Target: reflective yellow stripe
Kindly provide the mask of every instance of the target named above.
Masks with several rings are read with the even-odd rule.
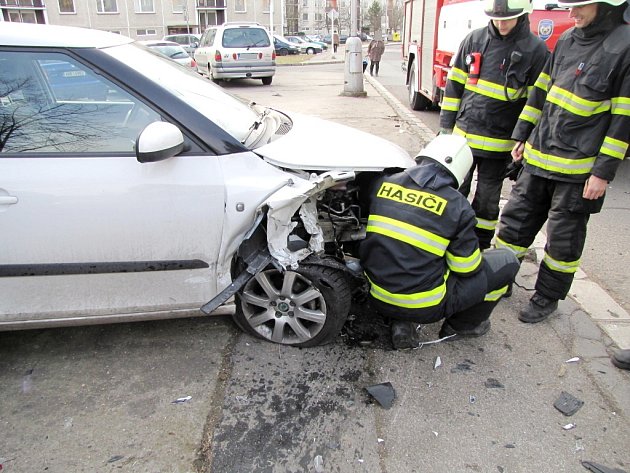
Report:
[[[418,248],[441,257],[444,255],[449,244],[450,240],[418,227],[405,222],[378,215],[370,215],[368,221],[367,232],[377,233],[411,245]]]
[[[446,282],[449,274],[448,270],[444,276],[444,282],[434,289],[410,294],[399,294],[390,292],[383,288],[377,285],[368,278],[371,287],[370,294],[375,298],[389,304],[410,309],[431,307],[439,305],[446,295]]]
[[[526,105],[523,109],[518,119],[529,121],[535,125],[539,122],[541,115],[541,110],[540,110],[528,105]]]
[[[549,92],[546,100],[572,113],[580,116],[589,117],[596,114],[606,112],[611,109],[611,100],[597,101],[592,101],[584,99],[568,91],[554,85]]]
[[[624,159],[628,148],[628,143],[606,136],[600,149],[600,153],[616,158],[620,159]]]
[[[489,302],[493,302],[499,300],[506,292],[507,294],[508,286],[507,284],[506,286],[490,292],[485,295],[484,300],[485,301]]]
[[[493,231],[496,227],[498,220],[490,220],[482,219],[478,217],[476,217],[476,227],[481,229]]]
[[[467,256],[457,256],[447,251],[446,256],[447,263],[450,269],[458,273],[469,273],[477,269],[481,263],[482,259],[480,250],[477,248],[471,255]]]
[[[442,101],[441,108],[443,110],[452,111],[457,112],[459,109],[461,101],[461,99],[448,97],[444,96]]]
[[[563,262],[556,260],[552,258],[546,253],[545,253],[543,261],[549,269],[557,272],[568,273],[575,273],[579,266],[580,260],[569,262]]]
[[[465,88],[466,89],[484,96],[503,101],[508,101],[505,95],[505,89],[503,85],[484,80],[479,80],[476,84],[466,83]],[[519,89],[508,88],[507,89],[507,93],[510,98],[514,98],[520,93]],[[527,93],[524,93],[521,98],[526,98]]]
[[[495,238],[495,248],[506,248],[512,251],[518,258],[522,258],[526,255],[527,247],[523,247],[515,245],[509,244],[501,239],[497,235]]]
[[[577,159],[565,158],[541,152],[532,148],[528,142],[525,144],[524,157],[527,163],[540,168],[551,171],[570,175],[575,174],[585,174],[590,172],[595,161],[596,157],[590,157]]]
[[[624,97],[616,97],[611,100],[612,104],[611,111],[612,114],[630,116],[630,98]]]
[[[463,84],[466,82],[468,74],[464,70],[454,67],[449,71],[447,79]]]
[[[514,145],[514,141],[509,139],[500,139],[467,133],[455,126],[452,134],[454,134],[466,137],[469,145],[472,148],[496,152],[510,152]]]
[[[551,80],[550,76],[549,75],[545,73],[541,73],[534,84],[534,87],[537,87],[546,92],[548,91],[549,84]]]

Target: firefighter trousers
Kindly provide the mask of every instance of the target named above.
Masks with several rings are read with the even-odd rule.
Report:
[[[558,181],[530,174],[525,168],[519,177],[503,210],[497,236],[497,247],[509,247],[521,260],[546,221],[547,225],[546,230],[547,237],[543,260],[540,265],[535,287],[535,291],[548,298],[555,300],[564,299],[567,295],[578,267],[585,243],[588,221],[591,214],[599,212],[603,204],[604,197],[596,200],[587,200],[582,197],[584,183],[574,183]]]
[[[477,217],[477,224],[475,230],[479,240],[479,244],[482,251],[490,247],[497,226],[499,214],[499,204],[505,173],[512,158],[507,154],[502,154],[497,158],[487,158],[473,155],[473,166],[459,189],[464,196],[469,197],[473,174],[477,169],[477,184],[471,205]]]
[[[447,289],[445,298],[439,306],[431,308],[417,309],[403,309],[372,298],[372,303],[379,313],[390,318],[409,321],[421,324],[433,323],[446,318],[453,329],[458,330],[467,330],[475,328],[481,323],[488,319],[501,298],[507,292],[507,287],[514,279],[520,267],[520,263],[512,251],[504,248],[485,251],[482,255],[482,270],[470,277],[464,277],[451,273],[447,281]]]

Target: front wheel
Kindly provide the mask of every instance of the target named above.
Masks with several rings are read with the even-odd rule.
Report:
[[[282,48],[276,53],[280,56],[287,56],[289,53],[288,49],[284,48]]]
[[[261,80],[263,85],[270,85],[272,82],[272,76],[268,76],[270,77],[263,77]]]
[[[234,316],[235,323],[245,332],[257,337],[276,343],[300,347],[311,347],[327,343],[335,339],[345,322],[350,308],[351,294],[349,285],[344,274],[337,270],[326,266],[303,264],[298,270],[281,272],[273,267],[263,271],[250,280],[236,295],[236,312]]]
[[[417,85],[415,69],[415,64],[411,63],[409,67],[411,69],[408,88],[409,94],[409,104],[412,110],[420,111],[425,110],[431,105],[431,101],[423,95],[417,91]]]
[[[307,48],[306,52],[308,56],[309,55],[313,55],[315,52],[316,51],[312,48]]]

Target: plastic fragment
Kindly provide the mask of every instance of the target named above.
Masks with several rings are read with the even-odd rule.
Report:
[[[582,461],[581,463],[583,467],[595,473],[626,473],[626,471],[617,468],[613,469],[597,463],[588,461]]]
[[[476,396],[473,395],[469,395],[469,402],[472,404],[476,402]]]
[[[438,367],[442,365],[442,362],[440,356],[437,356],[434,363],[434,370],[438,368]]]
[[[324,472],[323,459],[321,455],[317,455],[314,459],[314,467],[316,472],[318,473],[322,473]]]
[[[388,410],[391,407],[396,396],[395,390],[390,382],[387,382],[379,384],[373,385],[365,388],[370,395],[383,407]]]
[[[357,460],[359,463],[363,463],[364,461],[364,459],[360,458]]]
[[[571,416],[577,412],[584,404],[584,402],[576,398],[570,394],[562,390],[560,397],[554,402],[554,407],[566,416]]]
[[[124,458],[124,456],[120,455],[115,455],[111,457],[107,460],[107,463],[113,463],[120,460]]]
[[[565,430],[570,430],[576,427],[576,424],[572,423],[571,423],[564,425],[562,428]]]
[[[572,363],[580,361],[580,358],[578,357],[575,357],[571,358],[565,361],[565,363]]]
[[[184,403],[192,399],[192,396],[185,396],[172,401],[172,403],[177,404]]]
[[[377,438],[377,442],[379,443],[383,443],[384,441],[385,440],[381,438]]]
[[[435,431],[432,431],[433,434],[437,437],[438,437],[439,433]]]

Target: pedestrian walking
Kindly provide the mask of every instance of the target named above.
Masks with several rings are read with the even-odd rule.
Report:
[[[630,140],[630,26],[622,23],[626,0],[562,0],[559,5],[568,7],[576,26],[562,35],[530,95],[512,136],[517,142],[512,152],[513,159],[525,163],[502,214],[496,241],[498,247],[509,247],[521,259],[545,222],[547,238],[543,260],[540,264],[534,293],[527,307],[519,313],[521,322],[532,323],[543,321],[557,309],[558,301],[566,297],[579,265],[585,242],[589,217],[601,210],[607,185],[614,179],[617,169],[627,153]]]
[[[369,67],[371,76],[374,75],[378,76],[379,71],[380,61],[385,49],[384,43],[382,39],[382,34],[379,32],[377,32],[374,38],[370,43],[368,47],[367,53],[370,60],[370,64]]]
[[[487,26],[471,32],[462,42],[449,75],[441,108],[440,121],[441,132],[458,134],[466,137],[473,152],[474,164],[460,190],[466,197],[470,193],[473,171],[477,170],[477,185],[471,204],[477,217],[476,231],[482,251],[490,247],[498,221],[501,192],[508,165],[512,161],[510,153],[514,143],[511,139],[511,133],[526,102],[529,88],[534,84],[545,63],[549,52],[544,42],[530,31],[529,14],[533,11],[530,0],[489,0],[484,3],[484,12],[490,19]]]
[[[337,52],[340,41],[339,35],[336,30],[333,34],[332,38],[333,48],[333,52],[335,53]]]
[[[360,245],[361,262],[370,284],[371,299],[376,310],[391,320],[392,343],[395,349],[412,348],[418,345],[415,326],[444,320],[439,333],[440,337],[469,338],[481,336],[490,329],[490,315],[518,271],[520,263],[512,251],[505,249],[489,250],[481,254],[474,230],[475,215],[468,201],[457,189],[472,166],[472,154],[463,136],[437,136],[416,158],[418,164],[403,171],[380,178],[372,191],[366,238]]]

